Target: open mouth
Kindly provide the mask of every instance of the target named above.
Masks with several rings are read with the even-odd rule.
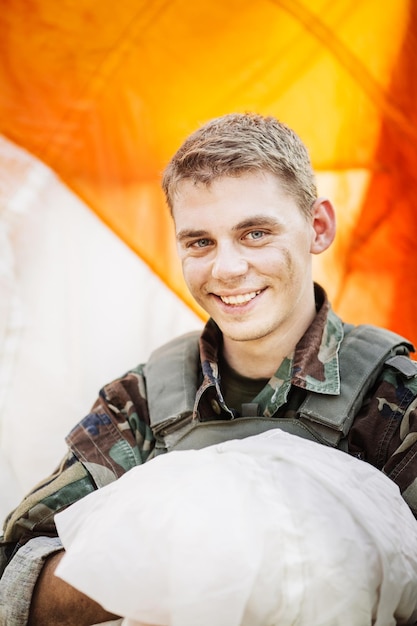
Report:
[[[241,294],[226,296],[219,296],[222,302],[228,305],[236,306],[243,305],[249,302],[255,298],[255,297],[261,293],[261,289],[257,291],[249,292],[250,293]]]

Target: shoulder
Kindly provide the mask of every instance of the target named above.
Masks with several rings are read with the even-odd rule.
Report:
[[[366,324],[355,326],[344,324],[344,338],[341,345],[340,358],[350,362],[356,370],[360,362],[366,363],[369,372],[374,371],[377,375],[382,372],[389,377],[400,376],[404,379],[413,380],[417,375],[417,364],[409,355],[416,350],[409,340],[394,332],[384,328]]]
[[[394,414],[398,417],[417,398],[417,362],[412,359],[411,355],[414,351],[414,346],[409,340],[387,329],[369,325],[354,326],[348,333],[347,338],[353,339],[356,334],[360,340],[352,343],[354,347],[350,360],[350,366],[356,369],[361,361],[366,363],[369,378],[368,387],[378,406],[378,412],[385,417]]]
[[[159,381],[172,379],[173,377],[177,378],[178,372],[182,371],[188,376],[192,371],[193,377],[198,363],[199,363],[200,349],[199,343],[200,331],[193,331],[177,337],[155,350],[141,370],[142,374],[145,377],[148,390],[150,383]]]
[[[390,388],[395,391],[398,396],[398,390],[407,391],[409,396],[413,398],[417,395],[417,362],[416,362],[406,355],[397,354],[389,357],[383,364],[380,375],[380,382],[385,384],[386,388]]]
[[[411,386],[416,387],[417,365],[410,357],[410,351],[415,349],[410,342],[401,336],[388,330],[374,326],[368,325],[351,326],[344,325],[344,336],[339,349],[339,368],[341,385],[348,389],[348,395],[360,395],[359,402],[384,380],[389,380],[391,384],[404,384],[404,381],[409,381]]]
[[[146,392],[144,380],[144,364],[139,364],[129,370],[121,376],[107,384],[99,391],[99,401],[102,400],[120,410],[125,408],[126,403],[142,404],[146,399]]]

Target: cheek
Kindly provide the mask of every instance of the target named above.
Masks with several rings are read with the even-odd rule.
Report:
[[[182,260],[182,269],[184,278],[186,282],[189,287],[198,285],[204,279],[205,271],[205,265],[202,260],[196,258],[188,257]]]
[[[265,249],[261,255],[254,255],[252,265],[259,271],[268,275],[274,274],[279,275],[293,275],[295,270],[295,262],[294,255],[288,247],[282,247],[278,248]]]

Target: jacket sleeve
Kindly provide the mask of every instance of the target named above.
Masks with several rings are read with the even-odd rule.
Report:
[[[396,368],[386,366],[383,371],[372,393],[359,412],[349,434],[349,452],[373,465],[382,471],[397,484],[403,497],[408,504],[415,517],[417,517],[417,377],[410,368],[410,374]]]
[[[0,581],[0,624],[10,626],[26,626],[29,616],[29,610],[34,587],[46,558],[52,554],[62,549],[60,538],[38,537],[30,540],[23,546],[19,550],[6,568]]]
[[[3,622],[5,608],[2,603],[7,592],[7,611],[16,613],[26,621],[33,587],[46,557],[60,548],[54,521],[55,514],[91,492],[115,480],[131,468],[145,462],[153,449],[154,442],[149,423],[145,384],[141,366],[103,388],[90,413],[76,425],[67,437],[68,451],[61,464],[53,474],[36,486],[7,518],[4,527],[4,535],[0,541],[3,563],[6,567],[0,581],[0,624],[25,624],[15,617]],[[10,595],[14,585],[21,585],[25,580],[26,598],[24,593]]]

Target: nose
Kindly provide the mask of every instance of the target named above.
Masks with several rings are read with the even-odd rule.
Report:
[[[233,279],[245,276],[248,270],[248,263],[241,251],[237,246],[229,242],[225,243],[218,243],[212,268],[212,277],[220,281],[229,281]]]

